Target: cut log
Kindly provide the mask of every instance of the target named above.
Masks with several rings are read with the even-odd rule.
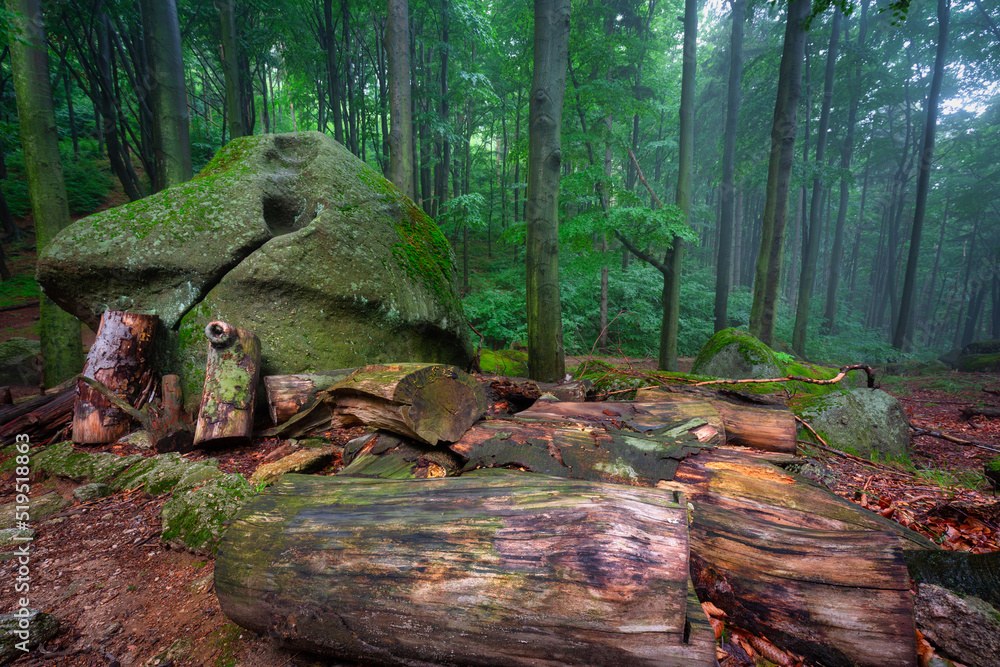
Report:
[[[979,416],[989,419],[995,419],[1000,418],[1000,407],[992,406],[966,406],[961,409],[962,418],[966,419],[970,419],[974,417]]]
[[[32,442],[37,443],[51,437],[71,423],[73,414],[73,408],[77,398],[75,388],[71,388],[58,395],[41,397],[49,400],[39,403],[31,410],[9,421],[0,428],[0,437],[5,445],[14,442],[17,435],[21,434],[28,435]]]
[[[146,425],[154,450],[160,453],[169,452],[185,452],[193,448],[193,428],[192,421],[183,407],[183,395],[179,375],[166,375],[162,377],[161,405],[156,412],[151,412],[150,422]]]
[[[272,423],[276,426],[282,424],[313,401],[317,393],[327,389],[348,376],[357,369],[351,368],[319,373],[268,376],[264,377],[263,382]]]
[[[153,337],[159,316],[108,310],[103,313],[95,340],[88,353],[83,372],[84,376],[97,380],[129,405],[135,406],[150,379],[149,365]],[[112,443],[131,429],[131,417],[85,382],[79,381],[77,385],[77,400],[74,409],[72,436],[73,441],[80,444]]]
[[[1000,610],[1000,552],[973,554],[966,552],[938,550],[940,551],[908,551],[904,553],[911,577],[918,583],[936,584],[960,593],[977,597],[989,603]]]
[[[347,443],[343,453],[343,461],[347,465],[336,474],[342,476],[391,479],[416,479],[439,478],[455,473],[462,468],[462,461],[458,455],[447,449],[407,441],[388,432],[378,432],[360,437]]]
[[[797,444],[796,425],[793,412],[785,406],[746,402],[734,397],[726,397],[714,392],[693,394],[671,392],[661,388],[642,388],[637,391],[636,401],[681,403],[695,401],[707,401],[720,415],[725,427],[726,445],[744,446],[767,451],[795,453]]]
[[[456,478],[399,481],[332,478],[287,475],[242,508],[223,538],[215,569],[215,589],[225,615],[245,628],[279,637],[285,645],[352,661],[382,665],[451,664],[492,666],[623,665],[715,665],[715,649],[700,606],[688,604],[687,511],[682,497],[657,491],[499,471]]]
[[[199,446],[208,444],[226,446],[249,443],[253,428],[253,417],[257,386],[259,380],[261,345],[256,335],[249,331],[237,328],[225,322],[213,321],[206,326],[206,335],[210,343],[206,367],[206,377],[201,404],[194,437],[194,445]]]
[[[473,377],[453,366],[409,363],[405,364],[365,366],[318,395],[316,402],[312,407],[302,411],[281,426],[266,431],[264,435],[279,435],[283,437],[299,437],[319,429],[342,428],[362,425],[386,430],[430,445],[455,442],[486,410],[486,401],[483,389]]]

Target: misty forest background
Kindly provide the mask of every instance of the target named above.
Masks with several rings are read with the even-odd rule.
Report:
[[[869,362],[930,356],[977,339],[1000,337],[1000,6],[984,0],[952,0],[935,144],[912,305],[912,329],[893,347],[914,219],[919,157],[939,36],[939,2],[914,0],[905,17],[869,0],[859,0],[847,17],[832,8],[815,15],[807,37],[774,347],[790,351],[796,322],[805,335],[799,354],[816,361]],[[648,255],[661,258],[675,236],[685,239],[677,343],[679,355],[692,356],[716,328],[716,296],[727,306],[720,324],[746,327],[750,317],[787,4],[712,0],[699,4],[691,207],[687,220],[670,205],[656,210],[649,191],[672,203],[677,182],[684,1],[680,0],[573,0],[562,129],[559,249],[564,344],[568,353],[589,353],[595,344],[611,352],[657,357],[664,274],[622,246],[623,234]],[[438,222],[455,249],[466,314],[490,348],[525,340],[525,212],[533,32],[532,1],[409,0],[415,200]],[[389,172],[386,0],[178,0],[192,160],[196,173],[233,134],[227,107],[219,4],[233,11],[244,133],[322,130],[382,173]],[[155,178],[150,100],[140,3],[127,0],[61,0],[43,3],[53,96],[69,202],[75,216],[149,194]],[[15,223],[30,213],[7,40],[0,57],[0,186],[7,253],[34,242]],[[734,226],[730,242],[720,241],[725,166],[723,144],[731,79],[739,102],[732,167]],[[32,289],[30,276],[13,276],[0,290]],[[733,15],[743,13],[741,46],[735,42]]]

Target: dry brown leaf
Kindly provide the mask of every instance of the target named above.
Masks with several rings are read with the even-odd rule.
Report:
[[[725,617],[727,616],[726,612],[722,610],[715,605],[711,601],[700,602],[706,614],[710,617]]]

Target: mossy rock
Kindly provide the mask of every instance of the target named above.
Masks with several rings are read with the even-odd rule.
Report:
[[[49,474],[79,481],[86,480],[96,482],[107,483],[125,470],[144,458],[140,455],[119,456],[109,453],[92,453],[75,451],[70,440],[49,446],[32,456],[32,466]]]
[[[153,496],[161,495],[176,489],[181,490],[220,475],[217,461],[210,459],[205,462],[189,462],[176,453],[167,453],[143,459],[113,480],[111,486],[116,490],[133,489],[143,485],[143,490]]]
[[[988,354],[964,354],[956,361],[956,368],[961,372],[976,372],[991,373],[1000,372],[1000,353],[990,353]]]
[[[969,343],[962,347],[962,355],[995,355],[1000,354],[1000,338],[993,340],[982,340]]]
[[[106,497],[112,493],[112,489],[109,485],[101,483],[88,483],[80,486],[73,490],[73,497],[80,502],[87,502],[94,499]]]
[[[58,634],[60,627],[60,622],[55,616],[29,607],[20,607],[15,612],[0,614],[0,664],[7,664],[26,654],[22,648],[32,649],[54,637]],[[27,640],[15,633],[22,629],[22,625],[27,625]]]
[[[214,555],[218,548],[222,533],[240,508],[254,493],[252,488],[239,474],[224,474],[214,478],[201,485],[177,492],[164,504],[161,514],[163,529],[162,539],[172,546],[199,554]]]
[[[0,342],[0,385],[38,385],[40,381],[40,375],[38,369],[37,356],[40,352],[40,345],[39,341],[16,337]]]
[[[882,457],[899,458],[908,453],[910,441],[908,421],[902,404],[894,397],[879,389],[855,388],[830,393],[811,399],[800,405],[797,411],[830,445],[839,449],[849,449],[867,458],[877,451]],[[811,437],[808,431],[800,430],[801,438]]]
[[[691,370],[692,374],[731,379],[755,379],[778,378],[784,376],[784,366],[772,350],[750,334],[739,329],[729,328],[718,332],[705,343],[699,352]]]
[[[510,350],[501,350],[495,351],[482,349],[480,359],[480,367],[483,373],[512,377],[528,377],[528,355],[526,351]]]

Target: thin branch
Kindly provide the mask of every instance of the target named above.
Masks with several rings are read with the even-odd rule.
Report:
[[[984,442],[971,440],[966,440],[937,431],[917,427],[910,424],[910,427],[913,431],[913,437],[925,435],[945,440],[953,443],[982,449],[994,452],[1000,453],[1000,449],[991,446]]]

